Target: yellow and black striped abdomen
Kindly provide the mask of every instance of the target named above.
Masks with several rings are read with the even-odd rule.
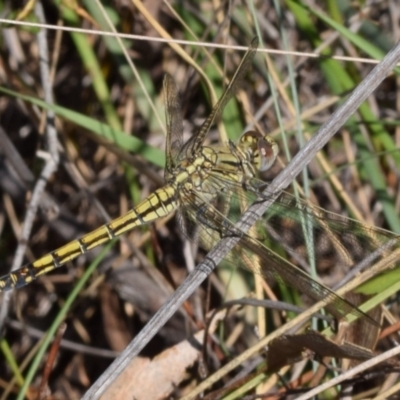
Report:
[[[137,226],[147,224],[155,220],[163,217],[174,211],[178,206],[177,191],[174,186],[169,185],[155,191],[144,200],[137,206],[131,209],[128,213],[97,229],[79,238],[40,258],[34,262],[26,265],[20,269],[0,278],[0,291],[4,291],[24,286],[40,276],[59,267],[85,253],[91,249],[105,243],[118,236]]]

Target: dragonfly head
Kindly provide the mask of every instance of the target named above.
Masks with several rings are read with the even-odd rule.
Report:
[[[262,172],[268,170],[272,166],[276,159],[278,152],[278,146],[275,141],[271,138],[267,136],[263,136],[258,132],[252,130],[244,133],[240,139],[240,144],[243,149],[249,154],[250,161],[254,167],[258,170]]]

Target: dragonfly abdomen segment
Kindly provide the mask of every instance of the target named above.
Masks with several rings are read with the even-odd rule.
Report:
[[[178,205],[176,190],[174,186],[169,185],[155,191],[137,206],[131,209],[128,213],[97,229],[83,236],[40,258],[34,262],[26,265],[20,269],[10,273],[9,275],[0,278],[0,291],[4,291],[24,286],[38,277],[59,267],[85,253],[91,249],[107,242],[116,237],[137,226],[147,224],[155,220],[167,215],[176,209]]]
[[[173,185],[169,185],[157,190],[146,198],[145,200],[126,214],[116,219],[107,225],[110,231],[116,236],[120,235],[137,226],[147,224],[166,216],[177,209],[178,203],[176,189]]]

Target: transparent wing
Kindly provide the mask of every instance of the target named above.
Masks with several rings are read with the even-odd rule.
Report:
[[[282,192],[275,203],[271,206],[260,222],[268,232],[264,236],[273,235],[279,237],[275,241],[287,245],[310,262],[314,262],[323,268],[327,268],[329,263],[333,265],[343,265],[349,268],[364,260],[366,254],[372,253],[394,239],[397,246],[400,247],[400,237],[392,233],[378,228],[365,225],[355,220],[332,213],[318,207],[310,205],[286,192]],[[244,203],[248,206],[256,201],[263,201],[269,198],[261,192],[269,185],[258,179],[252,178],[244,185],[231,180],[218,173],[210,176],[210,184],[216,187],[226,187],[225,192],[234,193],[231,197],[229,209],[227,216],[232,222],[236,222],[245,210],[241,208]],[[304,225],[310,226],[309,234],[304,234]],[[388,249],[382,255],[388,254]]]
[[[186,142],[182,150],[180,157],[182,159],[193,157],[198,153],[203,144],[205,137],[213,123],[220,117],[226,104],[230,101],[237,91],[245,75],[249,69],[256,53],[258,45],[258,39],[256,36],[252,41],[250,46],[238,67],[233,77],[219,100],[208,117],[204,122],[197,133]]]
[[[167,73],[164,78],[163,85],[165,100],[166,124],[167,128],[166,147],[166,159],[165,178],[168,179],[174,169],[177,165],[179,153],[183,146],[183,137],[182,110],[177,87],[172,77]]]
[[[305,203],[297,200],[288,193],[283,193],[260,222],[256,223],[256,234],[251,236],[235,229],[234,224],[243,212],[243,204],[249,204],[255,200],[264,200],[265,196],[257,194],[260,186],[265,187],[265,183],[254,179],[254,184],[246,190],[239,184],[229,179],[225,180],[218,174],[209,178],[209,182],[220,195],[210,204],[205,201],[202,193],[192,193],[186,201],[186,210],[187,216],[202,226],[199,236],[202,246],[207,250],[212,248],[221,238],[229,236],[240,236],[240,241],[229,255],[229,261],[236,264],[240,261],[240,265],[267,278],[273,278],[297,289],[317,301],[326,300],[328,311],[338,318],[350,313],[358,316],[365,315],[353,305],[310,277],[307,273],[295,266],[291,260],[307,268],[313,262],[317,268],[326,268],[330,266],[340,266],[349,269],[365,260],[365,255],[374,252],[386,243],[392,242],[391,250],[400,244],[399,238],[395,235],[328,212],[318,208],[312,208]],[[381,251],[371,262],[376,262],[386,256],[389,250]],[[254,257],[261,262],[254,262]]]

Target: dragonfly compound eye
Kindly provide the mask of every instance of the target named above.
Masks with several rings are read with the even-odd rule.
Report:
[[[267,136],[258,139],[258,147],[260,158],[259,170],[264,171],[268,170],[274,163],[278,154],[279,149],[277,144],[274,140]]]

